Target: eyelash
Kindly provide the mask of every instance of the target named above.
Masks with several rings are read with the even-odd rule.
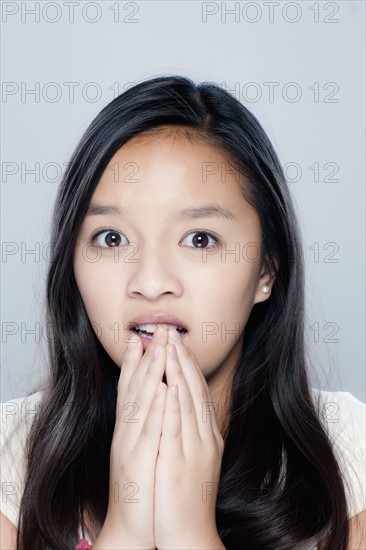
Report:
[[[208,249],[216,245],[221,244],[219,239],[210,233],[204,230],[196,230],[186,235],[183,240],[190,235],[201,234],[206,235],[215,241],[215,243],[204,247],[187,247],[192,248],[196,250],[201,250],[205,248]],[[113,233],[123,235],[123,234],[113,229],[109,228],[98,232],[91,237],[90,244],[96,244],[96,238],[105,233]],[[111,250],[118,247],[103,246],[95,245],[102,249]],[[121,246],[127,246],[125,245],[118,245]]]

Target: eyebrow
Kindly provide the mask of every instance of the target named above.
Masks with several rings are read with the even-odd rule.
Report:
[[[106,205],[104,206],[96,204],[90,204],[90,205],[87,211],[86,216],[99,215],[119,215],[119,216],[123,215],[123,209],[121,209],[117,207]]]
[[[198,208],[186,208],[175,213],[181,217],[197,219],[198,218],[209,218],[216,217],[228,220],[235,220],[237,219],[232,212],[218,204],[209,204]],[[106,205],[90,204],[86,216],[99,215],[108,215],[123,216],[125,210],[114,206]]]

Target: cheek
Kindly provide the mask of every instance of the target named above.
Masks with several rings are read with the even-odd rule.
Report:
[[[223,361],[243,337],[243,332],[254,303],[258,272],[258,266],[254,264],[228,264],[222,265],[205,276],[195,279],[190,296],[190,300],[193,305],[192,310],[194,334],[190,342],[196,349],[197,357],[205,374]]]
[[[204,274],[200,277],[195,276],[191,282],[191,298],[192,304],[197,304],[198,308],[196,315],[203,321],[215,320],[217,322],[223,321],[232,323],[233,320],[240,321],[241,327],[241,332],[244,328],[243,323],[246,322],[254,303],[257,283],[258,271],[257,264],[243,265],[239,263],[235,265],[228,264],[220,267],[216,270],[212,270],[208,273]]]
[[[82,257],[77,257],[74,262],[74,273],[76,282],[85,307],[90,319],[92,314],[98,305],[98,299],[99,293],[95,292],[97,281],[95,281],[96,277],[96,274],[88,263]]]
[[[116,290],[118,283],[122,284],[117,275],[109,270],[107,274],[102,264],[88,262],[78,256],[74,262],[74,272],[77,285],[90,321],[100,326],[103,332],[116,322],[122,322],[119,318],[122,314],[122,306],[119,302]]]
[[[123,328],[123,305],[122,300],[118,296],[116,290],[118,286],[123,284],[122,278],[110,271],[107,275],[101,264],[97,266],[89,263],[80,258],[76,258],[74,262],[74,273],[76,281],[85,309],[94,331],[100,342],[106,351],[115,363],[120,366],[124,348],[126,345],[124,342],[125,336]]]

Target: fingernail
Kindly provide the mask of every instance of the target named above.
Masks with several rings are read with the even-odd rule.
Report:
[[[153,336],[153,340],[157,342],[160,342],[163,334],[163,330],[161,326],[159,325],[158,324],[154,332]]]
[[[138,337],[135,335],[131,335],[128,341],[128,350],[132,350],[136,348],[138,344]]]
[[[177,360],[177,353],[175,345],[171,344],[170,346],[169,344],[169,353],[171,357],[175,360]]]
[[[176,384],[172,386],[172,396],[174,399],[178,399],[178,385]]]
[[[181,338],[179,334],[176,329],[169,329],[169,341],[176,343],[180,342],[181,340]]]

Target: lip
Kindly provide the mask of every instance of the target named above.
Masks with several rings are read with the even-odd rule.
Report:
[[[138,325],[145,324],[166,324],[175,325],[184,329],[188,332],[179,335],[183,340],[189,332],[187,325],[177,316],[161,312],[159,313],[154,313],[136,316],[129,322],[128,326],[128,330],[133,333],[132,329]],[[134,332],[139,339],[141,339],[143,346],[143,350],[145,351],[152,338],[144,335],[138,334]]]

